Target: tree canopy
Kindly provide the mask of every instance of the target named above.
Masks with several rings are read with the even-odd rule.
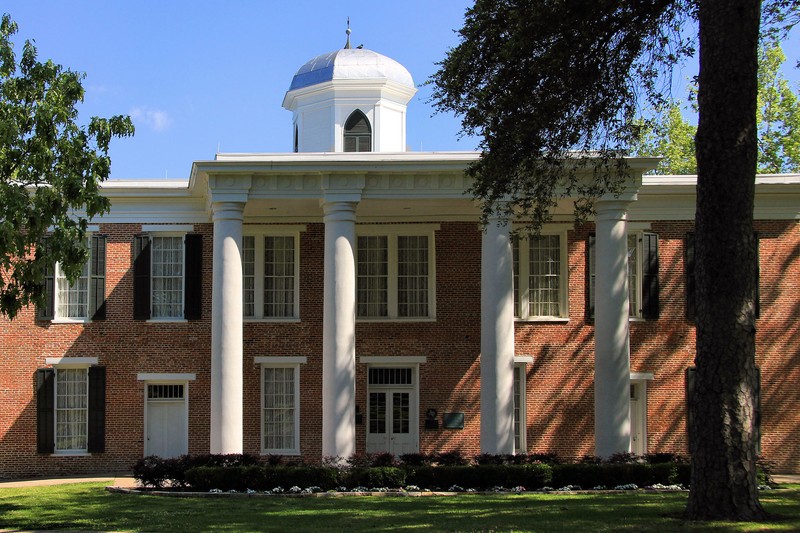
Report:
[[[484,222],[493,214],[520,217],[535,229],[546,221],[558,195],[574,198],[578,221],[592,213],[592,202],[602,194],[619,192],[626,171],[623,156],[643,132],[637,117],[640,108],[666,109],[671,68],[699,48],[698,127],[694,143],[698,169],[694,248],[695,267],[696,345],[694,391],[690,405],[690,450],[692,457],[692,484],[686,516],[692,519],[762,519],[765,515],[758,500],[755,472],[755,400],[758,388],[755,360],[755,280],[757,251],[754,234],[753,211],[758,146],[756,122],[759,30],[781,37],[798,19],[799,0],[721,0],[663,0],[620,2],[613,0],[545,2],[537,0],[478,0],[467,10],[458,45],[449,51],[430,81],[435,86],[432,98],[436,108],[461,115],[463,132],[481,137],[482,156],[468,171],[474,179],[473,195],[483,203]],[[683,29],[686,21],[697,21],[697,35]],[[579,179],[578,169],[585,169],[593,179],[588,182]]]
[[[12,40],[18,26],[6,13],[0,23],[0,252],[2,256],[0,267],[0,313],[14,319],[21,308],[31,303],[42,303],[44,272],[57,261],[69,280],[77,278],[87,258],[86,241],[87,221],[109,210],[110,202],[99,191],[99,184],[108,178],[110,171],[109,144],[112,138],[132,135],[135,129],[129,117],[91,118],[87,126],[77,125],[78,105],[84,99],[83,74],[71,71],[51,61],[39,62],[34,41],[25,41],[18,61]],[[47,237],[47,246],[39,246]]]
[[[771,41],[762,44],[759,48],[757,127],[758,131],[758,173],[765,174],[799,172],[800,166],[800,88],[793,89],[780,70],[786,59],[779,42]],[[657,174],[695,174],[697,170],[694,141],[697,128],[684,117],[683,109],[696,114],[696,86],[690,90],[688,104],[682,106],[680,102],[671,100],[666,109],[656,115],[651,124],[643,124],[643,134],[633,150],[636,155],[663,156],[656,170]]]

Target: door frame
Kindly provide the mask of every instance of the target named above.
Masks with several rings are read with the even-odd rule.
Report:
[[[374,390],[407,390],[411,393],[409,409],[411,414],[409,423],[413,448],[418,452],[420,448],[420,373],[419,365],[426,362],[427,358],[423,356],[399,356],[395,357],[371,356],[363,356],[358,361],[366,364],[367,370],[365,374],[366,381],[365,388],[366,394],[364,398],[365,402],[365,422],[364,426],[365,450],[367,445],[366,443],[369,433],[369,394],[371,389],[369,382],[369,368],[411,368],[412,382],[411,386],[399,386],[393,385],[379,386]]]
[[[648,453],[648,404],[647,383],[654,378],[652,373],[630,373],[630,383],[631,387],[637,387],[639,392],[638,405],[638,409],[641,420],[641,436],[643,455]],[[629,449],[631,453],[636,453],[633,448],[633,408],[630,412],[631,419],[630,421],[630,430],[631,440]]]
[[[184,415],[186,423],[186,430],[183,437],[184,441],[184,446],[188,454],[189,448],[189,383],[197,378],[194,373],[138,373],[137,380],[143,382],[143,395],[144,407],[143,405],[142,449],[143,457],[148,455],[148,388],[149,385],[184,385],[184,391],[183,400],[184,406]]]

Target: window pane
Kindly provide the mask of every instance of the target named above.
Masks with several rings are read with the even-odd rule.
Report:
[[[56,430],[55,449],[61,451],[86,451],[88,444],[88,369],[56,369]]]
[[[369,433],[374,434],[382,434],[386,433],[386,393],[370,393],[369,398]]]
[[[521,317],[520,309],[520,305],[519,268],[519,262],[520,244],[518,239],[514,239],[512,243],[513,245],[512,251],[513,257],[513,285],[514,307],[514,317]]]
[[[384,236],[367,236],[358,238],[357,313],[359,317],[388,317],[388,238]]]
[[[243,316],[248,317],[255,317],[255,237],[251,236],[244,236],[242,244],[243,296]]]
[[[528,280],[528,316],[560,316],[560,273],[561,269],[560,254],[560,235],[544,235],[537,237],[532,237],[529,242],[529,252],[530,270]]]
[[[629,312],[630,316],[638,316],[639,305],[638,298],[639,291],[638,290],[639,277],[638,272],[638,257],[637,234],[627,236],[628,262],[628,278],[629,300]]]
[[[69,283],[66,277],[61,270],[60,265],[56,265],[56,317],[61,318],[88,318],[89,266],[91,262],[91,257],[84,266],[78,279],[72,284]]]
[[[266,367],[263,371],[263,448],[269,450],[296,450],[295,433],[295,417],[296,413],[295,400],[295,368],[272,368]]]
[[[428,236],[399,236],[398,241],[398,317],[428,317]]]
[[[295,240],[293,236],[284,236],[280,237],[265,237],[264,242],[264,317],[295,317],[294,303],[295,299]]]
[[[183,237],[152,237],[152,317],[157,318],[169,317],[174,318],[183,316]]]

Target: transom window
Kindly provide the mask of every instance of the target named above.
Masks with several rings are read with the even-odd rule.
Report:
[[[344,152],[368,152],[372,150],[371,144],[372,136],[371,126],[365,114],[359,110],[355,110],[348,118],[345,123],[344,132]]]
[[[296,235],[245,235],[243,239],[242,255],[243,279],[243,315],[248,318],[283,319],[299,317],[298,308],[299,295],[298,284],[298,248]]]
[[[262,449],[263,453],[299,453],[299,366],[295,365],[283,367],[265,365],[262,369]]]
[[[545,234],[524,239],[515,239],[513,244],[514,298],[515,316],[521,319],[554,318],[567,317],[566,248],[562,243],[566,240],[563,234]]]
[[[434,290],[433,237],[432,233],[418,234],[404,234],[402,229],[384,234],[374,234],[378,229],[368,235],[359,235],[357,239],[357,314],[359,318],[392,318],[401,319],[433,317]]]
[[[55,372],[55,425],[55,452],[86,452],[88,448],[88,403],[89,381],[87,368],[57,368]]]

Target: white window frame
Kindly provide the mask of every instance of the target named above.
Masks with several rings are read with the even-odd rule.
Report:
[[[300,414],[301,408],[300,385],[300,366],[306,363],[307,358],[303,356],[289,356],[287,357],[255,357],[255,363],[260,365],[259,375],[260,385],[260,402],[259,407],[260,429],[260,454],[265,455],[300,455]],[[294,444],[293,448],[265,448],[265,441],[266,433],[264,416],[265,392],[265,372],[267,368],[293,369],[294,391],[294,411],[293,416]]]
[[[300,322],[300,234],[306,230],[306,225],[300,226],[290,226],[263,228],[251,228],[245,225],[243,237],[254,237],[254,314],[250,316],[244,315],[243,320],[247,322]],[[264,316],[264,237],[292,237],[294,241],[294,289],[293,315],[286,317],[276,317]],[[244,270],[243,272],[242,294],[244,300]],[[244,251],[244,243],[241,250]]]
[[[519,427],[520,431],[517,434],[517,424],[514,425],[515,454],[523,454],[527,453],[527,365],[533,363],[533,356],[514,356],[514,382],[519,382],[520,386],[520,393],[521,401],[519,406],[517,406],[516,394],[514,394],[514,408],[515,412],[519,407],[519,418],[520,422]],[[519,441],[519,447],[516,446],[517,438]]]
[[[61,271],[61,266],[59,262],[55,262],[53,276],[53,305],[51,322],[56,323],[86,323],[91,322],[91,316],[89,316],[91,291],[92,282],[91,277],[92,248],[91,244],[93,235],[99,232],[99,226],[95,225],[91,225],[87,227],[86,238],[87,248],[89,254],[84,269],[86,280],[86,315],[73,317],[63,316],[59,315],[59,302],[60,290],[59,290]],[[66,290],[71,291],[73,287],[70,287]]]
[[[529,315],[530,242],[532,237],[518,239],[513,245],[518,247],[519,267],[519,272],[513,277],[519,280],[519,286],[515,288],[520,298],[515,306],[514,311],[515,320],[535,322],[540,321],[546,322],[561,321],[568,321],[569,317],[568,296],[569,275],[568,252],[568,229],[564,227],[544,227],[541,232],[541,236],[558,236],[560,241],[559,248],[559,315]]]
[[[52,366],[54,370],[53,386],[54,402],[53,406],[54,410],[53,419],[54,451],[52,455],[63,456],[87,456],[91,455],[88,451],[89,427],[88,411],[89,409],[89,367],[97,364],[97,358],[93,357],[76,357],[72,358],[64,357],[46,358],[46,364]],[[86,412],[85,435],[86,447],[78,449],[58,449],[58,390],[59,382],[58,378],[59,370],[83,370],[85,374],[86,392],[85,400],[86,402]]]
[[[626,253],[628,258],[627,277],[629,304],[629,320],[634,321],[644,320],[642,313],[643,283],[643,234],[650,231],[650,224],[644,224],[628,223],[627,227],[626,244]],[[590,276],[590,287],[592,302],[593,306],[595,302],[596,272],[596,248],[592,255],[592,262]],[[630,264],[631,253],[630,240],[635,238],[635,270],[633,274],[634,283],[632,279]]]
[[[390,321],[415,322],[436,321],[436,261],[435,234],[440,228],[440,224],[409,224],[407,225],[357,225],[356,230],[356,247],[355,254],[356,278],[358,278],[358,237],[387,237],[388,256],[387,261],[387,316],[381,317],[362,317],[357,315],[356,320],[360,322],[381,322]],[[400,317],[398,313],[398,237],[410,237],[413,236],[428,236],[428,315],[417,317]],[[356,307],[358,307],[358,295],[356,295]]]
[[[156,232],[148,234],[150,241],[151,250],[150,255],[150,302],[151,316],[150,321],[157,322],[162,322],[167,321],[172,322],[177,321],[184,322],[185,297],[186,257],[185,232]],[[181,308],[177,315],[161,316],[155,316],[154,293],[156,292],[155,283],[156,276],[154,267],[155,253],[155,248],[154,239],[159,238],[181,238]]]

